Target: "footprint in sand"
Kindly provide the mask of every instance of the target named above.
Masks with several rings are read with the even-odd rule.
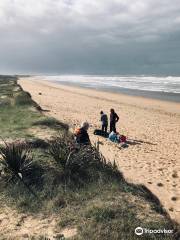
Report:
[[[173,178],[178,178],[178,176],[177,172],[174,172],[172,175]]]
[[[157,183],[157,186],[161,187],[165,186],[161,183]]]
[[[173,207],[169,208],[169,211],[173,212],[175,210],[172,208]]]
[[[177,201],[177,196],[176,198],[175,196],[170,199],[173,201]]]

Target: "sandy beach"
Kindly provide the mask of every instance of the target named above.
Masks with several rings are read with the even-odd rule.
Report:
[[[19,82],[23,89],[31,94],[33,99],[44,109],[49,110],[46,114],[69,124],[72,130],[79,125],[82,121],[86,120],[91,124],[90,133],[91,141],[95,142],[99,141],[100,145],[100,149],[105,157],[111,161],[115,160],[120,170],[128,181],[135,183],[143,184],[151,190],[159,199],[172,218],[180,223],[180,131],[180,103],[167,102],[158,100],[100,91],[62,85],[46,81],[38,81],[30,77],[28,78],[21,78]],[[120,117],[117,128],[120,133],[126,135],[130,143],[128,148],[120,149],[118,145],[114,144],[103,138],[95,136],[93,134],[94,129],[100,127],[100,109],[109,114],[109,108],[114,108]]]

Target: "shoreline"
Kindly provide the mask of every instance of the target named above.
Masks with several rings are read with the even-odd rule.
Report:
[[[162,101],[155,99],[150,99],[141,97],[129,96],[124,94],[104,92],[96,90],[92,90],[78,87],[66,86],[57,83],[37,80],[32,78],[21,78],[19,81],[24,90],[30,92],[34,100],[44,109],[51,110],[45,114],[54,117],[64,122],[69,124],[72,129],[78,126],[83,120],[88,120],[92,126],[89,131],[92,142],[100,142],[100,150],[107,160],[113,161],[115,160],[120,170],[128,181],[144,185],[159,198],[165,208],[172,218],[180,223],[180,184],[179,180],[180,164],[180,141],[179,137],[180,129],[180,103]],[[100,127],[99,116],[100,110],[104,110],[108,114],[111,107],[115,108],[120,117],[117,127],[121,134],[126,135],[131,142],[128,148],[120,149],[114,144],[105,139],[93,135],[93,130]]]
[[[152,110],[159,113],[170,114],[176,115],[180,117],[180,103],[178,102],[170,101],[159,99],[140,96],[130,95],[124,93],[116,92],[105,91],[98,89],[81,87],[78,85],[67,85],[54,82],[56,81],[38,80],[35,78],[28,77],[27,80],[30,79],[30,81],[35,83],[39,83],[44,86],[48,86],[57,89],[66,91],[88,96],[93,97],[97,99],[101,99],[105,101],[109,101],[116,104],[117,103],[116,99],[121,99],[119,100],[120,103],[122,103],[128,106],[136,106],[136,108],[144,108]],[[117,96],[115,97],[117,98],[113,100],[113,96]]]
[[[150,91],[134,89],[117,87],[98,87],[88,86],[83,84],[77,83],[72,83],[64,81],[63,82],[52,80],[54,81],[46,80],[45,81],[54,83],[60,85],[75,87],[78,87],[86,89],[95,90],[103,92],[115,93],[120,94],[137,97],[147,98],[150,99],[154,99],[169,102],[180,103],[180,93],[163,92],[155,91]]]

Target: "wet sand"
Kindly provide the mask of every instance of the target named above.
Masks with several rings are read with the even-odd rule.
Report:
[[[127,180],[136,183],[143,184],[149,188],[159,199],[170,215],[174,219],[180,223],[180,131],[180,103],[176,103],[157,100],[134,96],[130,96],[117,93],[112,93],[62,85],[45,81],[38,81],[32,78],[21,78],[19,82],[25,91],[30,92],[34,100],[44,109],[51,110],[47,114],[69,124],[72,130],[84,120],[90,121],[91,126],[90,131],[90,135],[92,142],[100,141],[100,149],[105,157],[111,161],[115,161]],[[120,117],[117,128],[120,133],[126,135],[129,141],[128,148],[119,148],[119,146],[101,137],[93,136],[93,130],[100,127],[100,109],[109,114],[109,108],[114,108]]]

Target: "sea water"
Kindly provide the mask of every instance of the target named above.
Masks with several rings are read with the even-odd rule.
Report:
[[[87,87],[101,90],[105,90],[126,93],[132,95],[136,95],[152,97],[158,97],[167,100],[172,100],[180,102],[180,77],[170,76],[150,76],[138,75],[140,76],[120,75],[107,76],[103,75],[55,75],[51,76],[38,76],[36,77],[45,80],[54,81],[63,84],[73,85],[77,85],[83,87]]]

